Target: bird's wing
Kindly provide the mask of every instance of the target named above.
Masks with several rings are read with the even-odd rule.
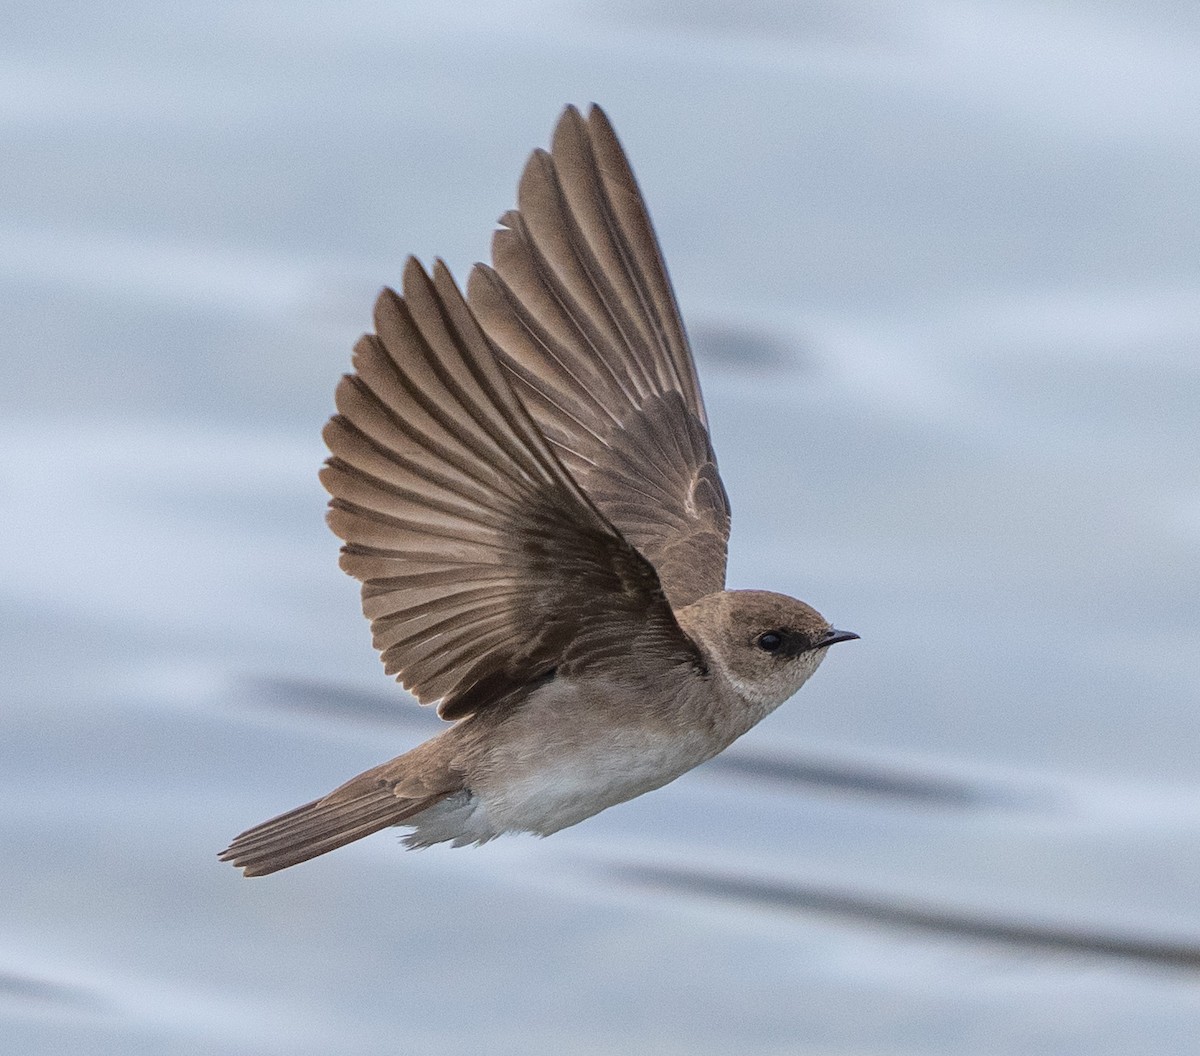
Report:
[[[477,265],[469,284],[468,301],[514,381],[514,389],[565,465],[596,506],[655,567],[669,600],[677,609],[724,587],[730,509],[710,442],[699,382],[677,305],[649,217],[625,155],[603,111],[593,106],[586,119],[571,106],[558,123],[550,152],[533,153],[519,183],[518,209],[504,215],[493,242],[493,266]]]
[[[619,669],[629,663],[697,664],[699,653],[675,620],[653,568],[594,507],[565,469],[518,400],[447,269],[438,261],[431,277],[411,258],[404,271],[403,298],[386,289],[376,302],[375,334],[362,337],[354,350],[355,373],[344,377],[336,392],[337,412],[323,433],[331,454],[321,478],[331,495],[329,525],[345,542],[340,565],[362,582],[363,607],[387,670],[424,702],[441,700],[440,714],[450,719],[468,714],[554,672]]]

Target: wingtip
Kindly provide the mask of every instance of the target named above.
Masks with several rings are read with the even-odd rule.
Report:
[[[609,134],[615,136],[613,129],[612,123],[607,113],[599,104],[591,103],[588,109],[587,120],[588,126],[598,126]]]
[[[402,288],[406,297],[414,283],[428,282],[429,276],[422,262],[414,255],[408,255],[405,261],[402,276]]]
[[[377,295],[373,310],[373,321],[376,335],[382,332],[386,324],[386,320],[402,310],[402,296],[390,286],[384,286]],[[355,351],[357,352],[364,339],[370,339],[372,335],[363,335],[355,345]]]
[[[240,870],[243,877],[250,878],[268,875],[279,870],[281,866],[269,866],[250,864],[246,864],[238,858],[232,846],[216,856],[220,862],[230,864],[234,868]]]
[[[495,289],[499,280],[493,268],[485,262],[477,262],[472,266],[467,279],[467,295],[468,303],[472,305],[486,292],[490,292]]]
[[[449,267],[441,256],[435,257],[431,271],[431,277],[435,287],[440,289],[447,283],[452,286],[457,290],[457,286],[452,273]]]
[[[519,230],[521,219],[519,211],[515,209],[509,209],[497,221],[497,228],[493,233],[492,245],[493,259],[495,258],[495,246],[497,238]]]
[[[580,107],[573,103],[566,104],[560,114],[559,123],[566,120],[590,121],[596,114],[607,121],[607,116],[600,104],[592,101]]]
[[[540,215],[541,204],[555,200],[558,178],[552,151],[539,147],[531,152],[518,182],[517,195],[517,207],[514,218],[518,223],[524,225],[528,217]],[[560,151],[563,137],[571,135],[573,130],[567,121],[560,121],[552,137],[552,149]]]
[[[253,875],[248,870],[250,867],[244,865],[239,862],[239,856],[236,847],[238,842],[236,838],[228,847],[218,853],[217,858],[219,862],[229,864],[237,869],[242,870],[243,875]]]

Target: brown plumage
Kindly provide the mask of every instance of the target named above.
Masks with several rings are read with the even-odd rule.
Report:
[[[669,654],[693,652],[664,599],[654,570],[597,511],[553,453],[514,395],[446,268],[438,261],[431,280],[412,258],[404,271],[403,300],[387,289],[377,299],[376,334],[361,338],[353,356],[356,374],[345,377],[335,393],[338,412],[323,433],[332,455],[320,477],[332,496],[328,524],[346,542],[340,565],[363,583],[363,607],[385,665],[422,703],[441,699],[440,715],[453,719],[479,709],[555,668],[567,674],[581,658],[589,663],[622,654],[630,634]],[[572,605],[572,595],[583,591],[592,601],[586,610]]]
[[[476,267],[467,303],[440,261],[429,275],[411,258],[404,269],[403,298],[386,289],[376,302],[375,331],[359,340],[324,435],[331,455],[320,477],[331,496],[329,524],[345,542],[341,565],[362,583],[363,608],[387,671],[454,725],[409,753],[358,776],[328,795],[241,834],[221,856],[254,876],[285,868],[394,824],[411,825],[410,844],[483,842],[506,830],[549,833],[668,781],[719,751],[799,688],[833,642],[848,639],[802,602],[761,591],[723,591],[730,511],[710,444],[701,393],[676,302],[636,183],[608,121],[596,107],[585,118],[569,107],[558,126],[551,153],[535,152],[521,181],[518,210],[506,214],[493,246],[494,268]]]
[[[535,151],[518,186],[519,209],[505,214],[492,244],[493,267],[476,266],[469,282],[469,303],[514,381],[515,390],[564,463],[599,509],[655,567],[673,607],[680,608],[723,587],[731,513],[707,433],[707,418],[687,338],[654,232],[629,165],[604,113],[594,106],[587,118],[568,107],[555,131],[551,153]]]

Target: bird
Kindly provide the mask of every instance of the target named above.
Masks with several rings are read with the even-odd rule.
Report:
[[[629,163],[605,112],[565,108],[547,150],[532,153],[519,182],[517,207],[502,216],[493,237],[491,266],[475,264],[463,293],[440,258],[428,272],[413,256],[405,263],[400,294],[384,287],[374,308],[374,331],[359,338],[323,435],[330,454],[319,477],[330,495],[327,521],[343,544],[339,565],[361,583],[362,606],[386,672],[449,723],[438,735],[310,802],[241,833],[219,857],[253,877],[278,872],[391,826],[405,826],[408,847],[481,844],[505,833],[551,834],[666,784],[719,753],[799,690],[835,643],[855,639],[801,600],[769,591],[724,589],[731,507],[718,471],[696,367],[657,238]]]

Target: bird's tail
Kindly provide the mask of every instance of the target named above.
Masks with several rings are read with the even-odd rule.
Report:
[[[338,848],[390,826],[400,824],[443,799],[450,792],[440,792],[416,798],[398,795],[393,782],[381,780],[373,771],[368,771],[320,799],[296,808],[241,833],[219,857],[242,869],[247,877],[265,875],[300,863]]]

